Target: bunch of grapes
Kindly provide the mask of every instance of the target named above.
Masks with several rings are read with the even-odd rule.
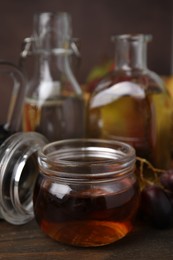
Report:
[[[165,170],[157,169],[149,162],[143,158],[137,157],[137,170],[138,168],[137,177],[138,175],[141,191],[141,199],[139,212],[141,217],[148,222],[157,228],[167,228],[173,226],[173,170]]]

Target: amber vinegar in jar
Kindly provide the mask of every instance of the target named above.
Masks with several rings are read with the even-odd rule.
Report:
[[[39,161],[40,173],[35,186],[34,199],[34,207],[35,217],[39,225],[44,232],[52,238],[60,242],[67,244],[84,247],[105,245],[116,241],[127,235],[133,228],[134,220],[139,201],[139,191],[137,181],[134,173],[135,157],[135,150],[130,146],[120,142],[111,142],[103,140],[85,139],[75,139],[71,140],[61,141],[46,145],[39,154]]]

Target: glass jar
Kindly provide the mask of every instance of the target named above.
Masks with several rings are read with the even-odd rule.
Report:
[[[36,179],[38,175],[37,151],[48,142],[43,136],[38,133],[31,132],[29,133],[16,133],[12,135],[7,138],[7,134],[1,132],[1,137],[2,135],[4,140],[0,146],[0,217],[12,224],[19,225],[29,222],[30,220],[34,218],[33,207],[33,191]]]
[[[71,18],[68,13],[53,13],[39,13],[34,16],[34,26],[33,30],[32,41],[28,40],[27,41],[28,50],[22,54],[27,57],[29,49],[34,56],[35,54],[35,64],[34,73],[28,84],[26,96],[24,103],[23,124],[23,131],[37,131],[47,137],[49,141],[72,138],[80,138],[85,136],[85,102],[82,90],[73,73],[73,69],[71,67],[71,58],[73,54],[72,45],[72,37]]]
[[[52,238],[60,242],[67,244],[86,247],[93,246],[99,246],[111,243],[120,239],[129,233],[133,228],[133,223],[139,200],[139,190],[137,181],[134,173],[135,161],[135,151],[130,145],[120,142],[104,140],[90,139],[72,139],[54,142],[47,145],[39,151],[39,164],[40,172],[35,186],[34,197],[34,210],[36,220],[43,231]]]
[[[158,168],[168,169],[171,165],[172,155],[173,109],[172,101],[160,77],[156,74],[147,68],[147,61],[146,57],[147,51],[147,44],[151,39],[151,35],[136,34],[138,35],[118,35],[112,38],[115,42],[115,69],[100,82],[91,96],[88,107],[88,137],[103,138],[122,141],[131,144],[136,150],[137,155],[147,159]]]

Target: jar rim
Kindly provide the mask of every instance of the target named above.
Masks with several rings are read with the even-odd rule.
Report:
[[[135,164],[136,156],[135,149],[131,145],[119,141],[111,140],[98,139],[86,138],[81,138],[77,139],[70,139],[62,140],[50,143],[44,146],[39,152],[38,160],[41,171],[48,176],[54,178],[59,177],[79,179],[80,178],[98,178],[116,175],[116,178],[120,177],[133,169]],[[82,170],[84,166],[87,168],[86,172]],[[74,158],[71,157],[74,152]],[[85,160],[85,155],[88,160]],[[89,173],[87,172],[89,169]]]

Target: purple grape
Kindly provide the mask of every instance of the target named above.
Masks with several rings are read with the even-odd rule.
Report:
[[[155,185],[151,185],[144,188],[141,193],[141,214],[142,212],[144,218],[148,220],[151,224],[157,228],[165,228],[170,227],[173,222],[173,208],[169,199],[164,191],[161,187]]]
[[[165,190],[165,192],[173,208],[173,193],[167,190]]]
[[[173,170],[169,170],[167,171],[160,176],[160,181],[164,188],[167,189],[168,189],[168,190],[173,192]]]

